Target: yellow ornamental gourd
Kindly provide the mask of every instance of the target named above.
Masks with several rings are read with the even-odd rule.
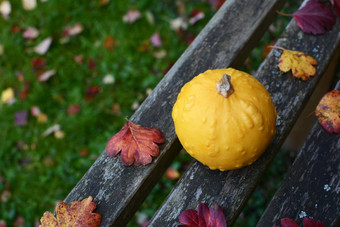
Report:
[[[173,108],[172,115],[175,126],[175,130],[178,137],[185,150],[193,157],[211,169],[218,169],[222,171],[240,168],[251,164],[260,157],[274,137],[276,131],[275,127],[277,114],[273,103],[269,93],[262,84],[249,74],[232,68],[209,70],[200,74],[184,85],[179,94]]]

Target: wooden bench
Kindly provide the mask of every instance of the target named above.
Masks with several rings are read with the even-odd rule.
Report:
[[[200,73],[208,69],[232,67],[239,67],[262,36],[276,15],[276,10],[280,10],[285,0],[252,0],[246,1],[228,0],[220,9],[139,108],[130,119],[134,123],[149,127],[156,127],[164,133],[167,141],[160,146],[160,155],[148,166],[128,167],[121,164],[120,157],[109,158],[104,151],[64,201],[68,203],[91,196],[98,205],[96,211],[102,215],[102,226],[125,226],[172,162],[182,148],[175,133],[171,114],[173,105],[182,86]],[[281,74],[277,64],[281,50],[272,50],[254,75],[270,92],[278,113],[276,136],[264,154],[252,165],[238,170],[222,172],[210,170],[196,161],[193,162],[150,222],[149,226],[176,226],[181,212],[187,209],[196,209],[199,203],[204,202],[208,204],[217,203],[222,207],[229,226],[235,221],[257,184],[262,175],[276,155],[317,85],[330,65],[339,65],[340,23],[339,18],[332,30],[317,36],[303,33],[292,19],[276,45],[289,49],[301,51],[314,57],[318,62],[316,75],[308,81],[302,81],[291,76]],[[279,223],[280,218],[288,217],[297,220],[302,210],[307,216],[324,221],[327,226],[339,226],[340,216],[340,135],[328,134],[316,122],[309,136],[286,177],[257,226],[271,226]]]

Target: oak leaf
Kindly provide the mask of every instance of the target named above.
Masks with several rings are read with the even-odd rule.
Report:
[[[303,32],[307,33],[318,34],[322,34],[328,29],[332,29],[332,28],[336,22],[336,17],[333,13],[331,8],[326,7],[323,3],[315,0],[310,0],[301,8],[293,14],[288,14],[277,12],[280,14],[286,16],[292,16],[295,20],[297,24]]]
[[[40,227],[46,227],[67,226],[78,227],[82,226],[95,227],[100,225],[101,219],[101,215],[97,213],[92,213],[96,207],[96,203],[91,201],[94,199],[90,196],[82,201],[76,201],[72,202],[71,206],[63,202],[59,202],[56,207],[56,217],[50,212],[45,212],[43,216],[40,220],[41,224]]]
[[[324,95],[317,106],[316,109],[315,113],[318,118],[319,122],[321,125],[327,132],[332,133],[340,133],[340,91],[336,90],[332,90]]]
[[[276,48],[283,49],[283,52],[279,60],[279,64],[278,64],[281,71],[286,72],[292,70],[293,76],[300,78],[305,81],[316,74],[316,70],[314,66],[315,65],[317,65],[317,61],[312,57],[302,52],[297,51],[289,50],[279,47],[273,47]]]
[[[192,209],[186,210],[181,213],[179,217],[179,221],[184,225],[179,225],[177,226],[188,227],[227,227],[226,221],[222,208],[217,204],[212,204],[210,208],[204,203],[200,203],[197,209],[198,211]]]
[[[129,166],[134,163],[135,166],[146,165],[152,162],[152,157],[158,156],[159,152],[159,148],[157,144],[163,143],[165,140],[163,133],[159,129],[153,128],[144,127],[140,125],[132,123],[127,119],[126,123],[121,130],[110,139],[104,151],[111,157],[118,155],[121,151],[121,159],[123,164]]]

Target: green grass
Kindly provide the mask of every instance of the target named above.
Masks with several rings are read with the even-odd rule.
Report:
[[[12,104],[0,103],[0,219],[6,222],[8,226],[12,226],[17,218],[21,217],[25,219],[25,226],[32,226],[38,221],[45,211],[53,211],[56,202],[63,200],[104,149],[107,141],[113,135],[124,125],[124,116],[130,116],[134,113],[133,103],[141,103],[147,95],[147,90],[155,87],[171,64],[176,61],[188,45],[186,36],[196,36],[215,12],[205,0],[184,1],[186,17],[194,9],[200,9],[206,14],[204,19],[189,27],[186,33],[177,33],[170,28],[169,21],[179,16],[176,2],[171,0],[134,0],[124,1],[113,0],[101,7],[98,0],[80,1],[61,0],[57,1],[38,2],[38,7],[32,11],[23,11],[20,0],[12,1],[12,13],[7,20],[0,18],[0,43],[5,51],[0,57],[0,93],[8,87],[15,89],[16,102]],[[162,181],[158,184],[138,212],[146,214],[147,218],[151,217],[176,182],[163,177]],[[275,32],[266,34],[259,47],[255,49],[250,57],[251,64],[242,68],[250,72],[257,68],[261,61],[262,46],[275,39],[286,23],[276,25]],[[29,111],[32,106],[38,106],[48,117],[47,123],[39,123],[35,117],[30,114],[26,126],[16,126],[14,116],[16,112],[24,110]],[[38,82],[31,60],[38,57],[46,59],[46,70],[56,69],[57,73],[46,82]],[[84,26],[83,32],[61,44],[63,27],[80,23]],[[40,56],[31,49],[47,37],[53,37],[52,46],[45,55]],[[143,17],[132,24],[123,23],[122,17],[130,9],[138,9]],[[52,135],[43,138],[42,132],[58,123],[66,136],[59,140]],[[35,40],[25,40],[20,33],[30,25],[39,29],[40,35]],[[186,155],[182,155],[177,158],[172,167],[183,172],[187,163],[192,159]],[[86,89],[91,86],[97,86],[101,91],[90,101],[86,101]],[[162,40],[162,47],[151,46],[149,39],[154,32],[159,32]],[[114,37],[115,45],[111,51],[103,47],[106,37]],[[67,115],[67,108],[71,105],[78,105],[80,109],[79,113],[71,116]],[[103,77],[108,74],[113,75],[116,81],[112,84],[103,84]],[[25,83],[29,83],[29,93],[23,101],[18,97],[25,87]],[[155,58],[154,51],[166,50],[165,58]],[[82,55],[85,62],[81,64],[74,62],[74,56]],[[152,14],[155,22],[150,24],[145,14]],[[95,69],[90,69],[88,64],[91,59],[95,62]],[[23,73],[24,81],[19,81],[17,75]],[[255,199],[250,200],[250,205],[261,196],[255,194]],[[129,225],[137,226],[134,218]],[[141,46],[147,45],[147,50],[141,50]],[[87,154],[80,153],[85,149]],[[20,28],[17,33],[14,28]]]

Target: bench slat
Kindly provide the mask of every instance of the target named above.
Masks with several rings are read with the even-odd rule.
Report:
[[[80,200],[91,195],[98,206],[96,211],[102,215],[102,226],[124,226],[133,215],[143,201],[181,149],[180,144],[175,134],[171,114],[172,108],[181,87],[196,75],[208,69],[215,68],[222,68],[232,65],[237,66],[242,64],[251,49],[261,37],[275,15],[275,11],[283,6],[285,0],[252,0],[246,1],[228,0],[220,9],[176,63],[131,118],[132,122],[145,126],[159,128],[164,134],[167,140],[161,147],[160,155],[150,165],[143,167],[126,167],[121,164],[120,158],[108,158],[105,152],[101,155],[66,198],[65,202],[70,203],[76,200]]]
[[[269,91],[272,97],[278,113],[277,128],[276,137],[263,155],[253,165],[237,170],[224,172],[216,171],[212,171],[197,162],[193,163],[170,194],[162,206],[155,215],[151,221],[150,226],[175,226],[179,224],[178,219],[180,212],[189,209],[196,209],[199,203],[204,202],[208,204],[217,203],[221,205],[225,213],[228,225],[234,222],[250,196],[260,178],[272,160],[287,136],[298,116],[326,69],[329,62],[339,46],[340,40],[340,22],[331,31],[321,36],[310,35],[303,33],[297,26],[293,19],[275,45],[289,49],[301,51],[316,58],[318,63],[316,76],[307,81],[302,81],[285,74],[281,75],[277,63],[282,51],[273,49],[259,69],[255,76]]]
[[[320,220],[324,222],[326,226],[340,226],[340,172],[339,168],[340,158],[340,134],[330,134],[323,130],[318,122],[316,122],[309,136],[295,160],[289,172],[271,201],[257,225],[258,227],[265,226],[273,226],[273,224],[279,224],[281,218],[289,218],[293,220],[301,220],[296,223],[300,224],[304,215],[311,217],[316,220]],[[340,90],[340,80],[336,89]]]

